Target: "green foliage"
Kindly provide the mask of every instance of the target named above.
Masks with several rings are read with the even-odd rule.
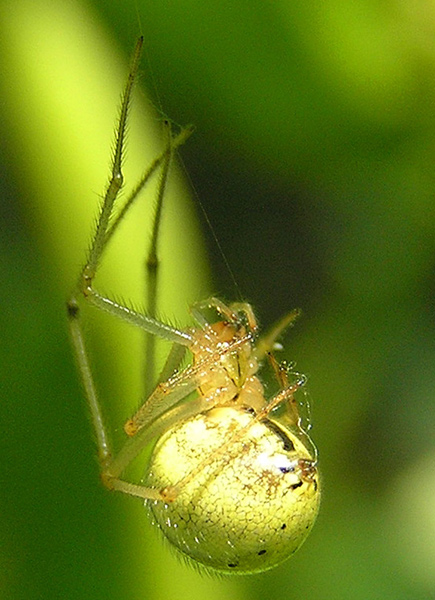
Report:
[[[2,475],[0,498],[0,596],[7,598],[217,598],[423,600],[434,595],[435,531],[434,303],[435,211],[435,8],[429,3],[264,2],[259,0],[213,3],[161,1],[93,3],[4,0],[0,7],[2,34],[0,38],[2,110],[0,260],[1,290],[0,404]],[[108,493],[99,486],[93,446],[67,338],[63,306],[83,259],[97,205],[107,177],[116,111],[129,56],[138,34],[144,33],[147,57],[142,66],[142,83],[150,90],[154,103],[178,123],[196,123],[196,133],[181,154],[245,299],[251,301],[265,327],[297,305],[304,314],[285,341],[287,358],[308,374],[313,413],[313,437],[318,445],[325,492],[319,520],[306,544],[289,562],[262,576],[223,580],[203,578],[173,557],[148,525],[140,503]],[[161,315],[185,325],[188,305],[213,293],[239,300],[219,253],[210,257],[217,278],[211,290],[193,211],[176,178],[165,218]],[[91,314],[93,356],[101,374],[99,383],[115,425],[128,415],[139,398],[141,340]],[[147,206],[106,259],[102,280],[104,289],[141,304],[142,263],[147,243]],[[143,107],[143,92],[136,90],[125,165],[127,188],[162,147],[158,119]],[[138,258],[131,270],[125,269],[125,256]]]

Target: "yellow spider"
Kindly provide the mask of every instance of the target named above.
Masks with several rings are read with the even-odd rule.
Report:
[[[121,166],[129,105],[143,41],[139,38],[122,100],[111,175],[86,263],[80,274],[76,288],[67,305],[72,341],[91,414],[98,447],[102,481],[107,488],[145,499],[153,520],[169,541],[186,556],[210,569],[232,573],[252,573],[270,569],[290,556],[304,541],[316,518],[320,499],[316,450],[302,425],[294,395],[304,383],[304,377],[278,364],[271,353],[277,337],[297,317],[297,310],[283,318],[266,336],[258,338],[256,320],[251,306],[246,303],[227,304],[215,298],[194,306],[192,312],[198,326],[181,330],[155,319],[154,308],[146,315],[98,293],[93,284],[103,252],[141,190],[157,168],[162,170],[149,260],[151,306],[155,305],[156,286],[154,268],[161,210],[170,161],[175,150],[191,134],[189,127],[174,137],[168,126],[168,144],[163,154],[155,160],[113,219],[113,209],[123,182]],[[114,455],[110,445],[87,354],[80,317],[80,300],[85,300],[116,317],[143,330],[147,334],[150,365],[154,362],[154,335],[173,343],[156,387],[124,427],[127,438],[122,448]],[[135,484],[122,479],[125,469],[151,442],[155,444],[143,483]],[[281,388],[272,398],[266,399],[258,374],[260,362],[268,356]],[[192,358],[190,366],[180,368],[187,350]]]

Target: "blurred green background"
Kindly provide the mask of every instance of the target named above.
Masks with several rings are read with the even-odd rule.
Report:
[[[186,599],[423,600],[435,598],[435,1],[338,1],[242,0],[215,2],[148,0],[105,2],[0,0],[1,185],[0,208],[0,377],[0,598]],[[288,562],[265,575],[222,579],[200,575],[173,556],[150,526],[140,502],[104,491],[99,483],[92,436],[70,351],[63,306],[82,262],[96,208],[107,178],[116,109],[134,42],[143,32],[146,49],[134,102],[125,168],[130,184],[162,146],[159,118],[145,98],[180,124],[195,123],[197,131],[181,153],[195,192],[190,201],[180,173],[174,172],[163,228],[161,314],[172,322],[188,324],[187,306],[213,293],[228,299],[248,298],[265,326],[296,305],[304,315],[287,337],[285,355],[309,376],[315,439],[319,448],[325,493],[318,522],[303,548]],[[119,442],[121,425],[139,400],[141,341],[137,333],[90,312],[86,328],[100,388]],[[139,209],[105,263],[99,289],[139,303],[153,187],[141,215]],[[236,288],[194,196],[199,197],[237,282]]]

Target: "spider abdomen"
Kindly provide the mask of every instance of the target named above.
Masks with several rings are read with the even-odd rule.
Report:
[[[257,421],[252,413],[239,408],[222,407],[210,410],[176,426],[165,434],[157,443],[150,464],[147,484],[158,489],[173,487],[177,492],[173,502],[148,501],[155,521],[166,537],[179,551],[207,567],[221,571],[245,573],[268,570],[292,555],[305,539],[316,517],[320,495],[315,472],[305,479],[300,465],[313,460],[301,440],[291,432],[267,420]]]

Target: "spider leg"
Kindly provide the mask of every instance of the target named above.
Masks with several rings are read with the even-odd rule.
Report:
[[[143,37],[140,37],[135,48],[127,81],[122,95],[120,113],[116,132],[115,145],[112,162],[111,175],[108,186],[105,193],[99,218],[97,222],[95,233],[89,252],[87,262],[82,272],[78,287],[84,291],[91,286],[99,263],[104,250],[107,245],[107,232],[109,228],[109,223],[113,210],[114,204],[123,183],[122,165],[127,121],[134,82],[137,74],[143,43]]]
[[[93,305],[123,321],[154,335],[171,342],[186,346],[190,345],[192,341],[192,337],[190,333],[173,327],[162,322],[144,313],[135,310],[119,303],[114,300],[101,295],[92,287],[88,287],[86,291],[86,299]]]
[[[116,455],[105,466],[103,470],[103,477],[112,480],[119,477],[133,460],[138,456],[149,442],[161,435],[177,423],[181,421],[195,416],[204,410],[206,403],[204,399],[198,396],[188,402],[178,405],[167,411],[157,419],[146,427],[141,428],[133,437],[128,438],[124,445]]]
[[[164,165],[158,192],[157,211],[154,228],[155,243],[151,245],[150,255],[155,256],[162,201],[165,189],[171,156],[175,145],[180,145],[188,136],[191,129],[186,129],[173,142],[170,127],[168,133],[169,142],[165,151],[151,166],[144,175],[125,203],[115,220],[110,224],[115,202],[123,183],[122,165],[127,121],[133,86],[137,74],[143,42],[142,36],[138,41],[134,52],[128,77],[122,97],[118,126],[116,132],[115,147],[112,164],[111,175],[105,195],[94,235],[88,255],[87,261],[80,275],[77,290],[81,294],[93,304],[115,316],[142,328],[151,335],[157,335],[170,341],[185,344],[189,342],[181,332],[161,323],[154,318],[155,309],[151,300],[150,314],[141,314],[99,294],[93,287],[93,282],[102,255],[110,240],[120,223],[149,178],[159,165]],[[151,286],[150,299],[155,298],[156,283],[155,279]],[[73,295],[69,303],[77,303]]]
[[[256,345],[256,356],[258,360],[262,360],[265,356],[273,350],[277,339],[287,328],[293,326],[294,322],[298,319],[301,313],[300,309],[294,309],[283,317],[270,328],[265,334],[261,336]]]
[[[290,395],[285,405],[285,411],[280,420],[285,420],[286,424],[291,427],[301,428],[301,420],[296,400],[295,401],[294,395]],[[287,363],[279,363],[273,354],[269,352],[268,355],[269,360],[281,389],[285,389],[289,387],[289,375]]]
[[[113,455],[113,453],[105,423],[86,349],[80,319],[80,308],[73,297],[68,304],[68,316],[72,342],[87,400],[91,414],[91,418],[96,439],[101,472],[101,478],[106,487],[123,492],[127,494],[152,499],[162,499],[158,491],[124,481],[118,478],[125,469],[138,455],[151,440],[162,433],[181,419],[188,418],[204,410],[205,401],[199,397],[188,403],[185,403],[170,410],[165,406],[165,414],[161,415],[146,427],[142,428],[136,435],[128,440],[117,455]],[[176,397],[170,400],[177,402],[196,388],[196,382],[192,376],[190,384],[182,387],[183,394],[178,393]]]
[[[249,340],[249,335],[238,339],[226,347],[218,348],[199,361],[180,372],[176,371],[168,378],[159,382],[152,393],[143,403],[132,417],[126,422],[124,429],[129,436],[136,436],[138,432],[145,428],[149,428],[152,423],[161,418],[163,414],[198,388],[203,380],[204,372],[209,372],[212,367],[218,365],[222,357],[235,351]],[[204,398],[201,410],[210,409],[221,401],[219,393],[216,389],[214,394]]]
[[[104,485],[109,489],[122,492],[129,495],[151,500],[168,500],[167,491],[131,483],[120,478],[126,467],[141,453],[143,449],[152,439],[157,437],[169,429],[178,422],[195,416],[203,411],[205,407],[205,403],[203,399],[199,397],[189,402],[178,406],[167,412],[153,424],[146,428],[142,428],[134,437],[129,438],[117,455],[105,465],[101,472],[101,478]]]
[[[80,318],[80,309],[75,297],[72,297],[67,304],[67,313],[72,343],[86,397],[90,410],[94,433],[95,433],[99,460],[102,468],[109,462],[112,455],[112,450],[105,424],[92,373],[84,339]]]
[[[184,142],[193,129],[186,129],[173,139],[170,129],[168,129],[169,142],[163,154],[153,162],[126,201],[115,219],[112,219],[113,208],[123,183],[122,166],[126,127],[130,101],[134,82],[136,77],[144,38],[139,38],[134,52],[128,77],[122,96],[120,113],[117,127],[110,179],[104,197],[94,236],[89,250],[86,264],[82,270],[75,290],[67,301],[67,312],[72,343],[91,416],[97,447],[103,481],[109,487],[130,493],[135,486],[117,479],[124,469],[143,448],[146,441],[144,434],[137,436],[133,444],[127,444],[118,461],[114,463],[113,453],[96,388],[86,347],[80,315],[79,297],[83,297],[96,306],[127,322],[140,327],[150,334],[155,335],[176,343],[177,349],[170,353],[163,375],[181,363],[184,348],[180,349],[180,345],[185,347],[191,343],[191,336],[187,333],[166,325],[149,315],[138,312],[101,295],[93,288],[93,282],[103,253],[113,235],[129,209],[146,183],[159,166],[163,164],[163,171],[158,194],[158,205],[162,203],[170,160],[174,149]],[[171,413],[165,419],[161,419],[158,426],[150,429],[149,439],[164,428],[166,422],[171,422]],[[156,241],[150,250],[156,254]],[[155,497],[155,492],[151,491],[148,496],[142,497]],[[112,465],[115,472],[109,471]],[[157,224],[161,218],[157,215]]]
[[[156,320],[157,293],[158,289],[158,271],[160,262],[158,256],[158,242],[160,235],[160,227],[164,197],[170,169],[171,160],[176,149],[186,141],[193,131],[192,127],[185,127],[177,136],[173,137],[170,122],[165,120],[167,141],[165,150],[148,168],[121,208],[112,224],[107,232],[105,244],[107,245],[130,208],[155,171],[161,166],[160,179],[157,191],[156,204],[152,230],[151,241],[146,261],[147,281],[146,316]],[[146,329],[145,337],[144,384],[145,396],[151,392],[155,375],[155,333]]]
[[[284,402],[291,402],[294,394],[304,383],[303,376],[276,394],[255,416],[249,424],[238,429],[223,445],[208,456],[194,469],[174,486],[163,490],[158,490],[122,481],[118,478],[126,468],[151,440],[162,434],[177,423],[194,416],[218,404],[218,397],[209,399],[200,397],[195,398],[186,403],[177,404],[197,387],[201,372],[216,361],[215,355],[183,371],[163,384],[159,384],[151,396],[147,399],[134,416],[126,425],[127,431],[131,427],[131,436],[117,455],[110,460],[102,474],[103,481],[107,487],[132,495],[144,498],[171,501],[175,499],[183,487],[203,469],[212,463],[217,466],[228,459],[228,452],[234,444],[237,444],[254,424],[267,418],[271,411]],[[234,345],[219,352],[221,356],[228,352],[234,351]]]

